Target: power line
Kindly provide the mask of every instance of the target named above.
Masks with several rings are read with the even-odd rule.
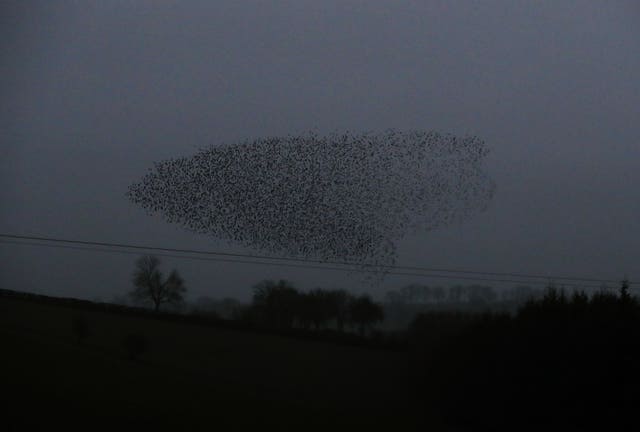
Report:
[[[616,280],[611,280],[562,276],[537,275],[513,273],[487,272],[481,272],[466,270],[446,269],[419,267],[379,265],[367,263],[345,262],[335,261],[280,257],[273,257],[261,255],[256,255],[224,252],[149,246],[128,244],[73,240],[56,238],[12,235],[8,234],[0,234],[0,237],[6,237],[11,238],[86,245],[93,246],[102,246],[143,250],[149,250],[169,252],[188,253],[202,255],[226,256],[242,258],[276,260],[280,261],[303,262],[308,262],[313,263],[365,267],[376,267],[378,270],[369,271],[379,273],[379,269],[402,270],[449,273],[472,274],[488,276],[495,276],[542,279],[551,280],[566,280],[584,282],[615,283],[620,283]]]
[[[548,285],[550,282],[517,280],[459,276],[404,272],[371,270],[299,264],[279,263],[250,260],[244,260],[233,258],[222,258],[184,255],[167,253],[155,253],[159,256],[202,261],[224,262],[245,264],[264,265],[268,266],[311,269],[363,273],[382,273],[386,275],[407,276],[414,276],[454,280],[467,280],[500,283],[508,283],[542,285]],[[57,248],[88,251],[122,254],[139,255],[139,252],[117,249],[107,249],[85,246],[78,246],[54,244],[36,243],[21,241],[4,240],[0,239],[0,243],[40,247]],[[570,283],[563,283],[562,286],[567,287],[589,289],[594,289],[611,288],[605,286],[585,285]],[[124,248],[124,246],[113,246],[119,248]]]
[[[381,269],[448,273],[487,276],[510,277],[534,279],[554,280],[558,281],[562,280],[579,282],[612,283],[617,284],[621,281],[615,280],[600,279],[566,276],[495,272],[483,272],[460,269],[453,269],[407,266],[394,266],[378,264],[350,262],[346,261],[319,260],[300,258],[278,257],[259,255],[190,249],[186,249],[128,244],[91,241],[86,241],[46,237],[24,236],[0,233],[0,237],[22,240],[31,240],[92,246],[111,247],[168,252],[187,253],[201,255],[224,256],[239,258],[262,259],[282,261],[349,266],[364,267],[374,267],[373,272],[379,273]]]

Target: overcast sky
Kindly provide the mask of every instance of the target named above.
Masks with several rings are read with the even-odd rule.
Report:
[[[399,244],[399,264],[487,271],[562,274],[611,279],[640,276],[640,2],[398,1],[324,1],[252,2],[234,1],[40,1],[4,1],[0,7],[0,233],[218,250],[257,252],[230,246],[215,239],[197,235],[146,214],[125,198],[127,186],[141,177],[157,160],[194,154],[199,148],[263,136],[318,132],[422,129],[480,136],[492,151],[485,166],[498,187],[488,210],[464,223],[411,237]],[[108,299],[129,289],[135,256],[0,244],[0,287],[48,294]],[[391,276],[379,287],[371,288],[341,273],[166,259],[164,265],[181,270],[194,298],[203,295],[248,298],[252,284],[264,278],[288,278],[303,288],[339,286],[376,295],[411,282],[449,284],[441,280]]]

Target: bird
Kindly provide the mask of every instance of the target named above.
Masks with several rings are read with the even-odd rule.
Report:
[[[193,155],[158,161],[137,181],[128,186],[126,197],[152,214],[160,214],[168,223],[177,224],[188,230],[279,256],[350,262],[376,270],[381,276],[397,261],[397,242],[412,232],[433,230],[465,219],[486,208],[494,194],[495,184],[482,165],[489,148],[478,136],[462,136],[423,130],[400,131],[389,129],[382,132],[354,133],[350,132],[334,133],[323,136],[316,133],[258,138],[232,144],[214,145],[202,149]]]

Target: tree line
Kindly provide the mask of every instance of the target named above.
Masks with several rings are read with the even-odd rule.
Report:
[[[522,303],[533,298],[538,298],[543,295],[544,290],[522,285],[498,291],[491,286],[478,284],[464,285],[456,285],[448,287],[438,286],[432,286],[424,284],[409,284],[398,289],[387,291],[385,298],[385,302],[392,305],[440,304],[447,303],[462,303],[474,305],[483,305],[499,301],[508,302]]]
[[[420,315],[413,321],[410,332],[414,347],[421,360],[416,362],[415,394],[424,403],[435,406],[453,424],[474,430],[512,430],[517,425],[516,429],[539,430],[553,426],[554,430],[584,430],[595,427],[604,430],[621,430],[635,422],[635,404],[640,383],[640,373],[637,367],[640,356],[640,302],[629,294],[629,282],[622,281],[619,293],[599,292],[591,295],[578,291],[571,293],[552,287],[547,288],[542,297],[531,299],[522,305],[515,314],[493,313],[428,312]]]
[[[290,282],[283,280],[275,281],[265,280],[254,286],[252,304],[245,309],[241,318],[258,324],[277,329],[287,329],[296,328],[321,330],[331,326],[339,331],[345,331],[346,327],[357,330],[359,334],[364,335],[372,329],[375,324],[384,320],[384,313],[382,307],[376,303],[367,295],[355,296],[342,289],[328,290],[317,288],[307,292],[298,291]]]
[[[307,330],[313,329],[318,330],[327,328],[331,324],[339,331],[344,331],[348,328],[354,329],[363,336],[369,332],[375,324],[384,320],[383,308],[367,295],[355,296],[344,290],[328,290],[317,288],[308,292],[301,292],[286,280],[273,281],[265,280],[253,286],[253,296],[251,304],[246,308],[227,300],[234,308],[233,314],[234,318],[260,326],[276,329],[284,329],[301,328]],[[184,280],[174,268],[166,279],[160,269],[160,260],[154,256],[143,256],[136,261],[132,279],[134,287],[129,294],[133,301],[150,303],[156,312],[165,304],[176,306],[184,302],[186,291]]]

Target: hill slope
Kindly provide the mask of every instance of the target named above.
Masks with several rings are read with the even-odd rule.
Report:
[[[162,320],[161,317],[130,316],[26,299],[0,297],[0,335],[3,347],[2,364],[5,406],[13,407],[14,425],[18,427],[52,418],[66,422],[90,417],[104,421],[112,419],[169,425],[250,426],[269,425],[310,429],[326,426],[412,426],[408,393],[408,355],[403,353],[296,339],[275,335]],[[129,359],[121,340],[129,334],[141,335],[148,342],[148,349],[134,361]],[[80,315],[89,333],[82,343],[78,343],[72,330],[72,321]],[[26,409],[33,414],[24,416],[16,414]]]

